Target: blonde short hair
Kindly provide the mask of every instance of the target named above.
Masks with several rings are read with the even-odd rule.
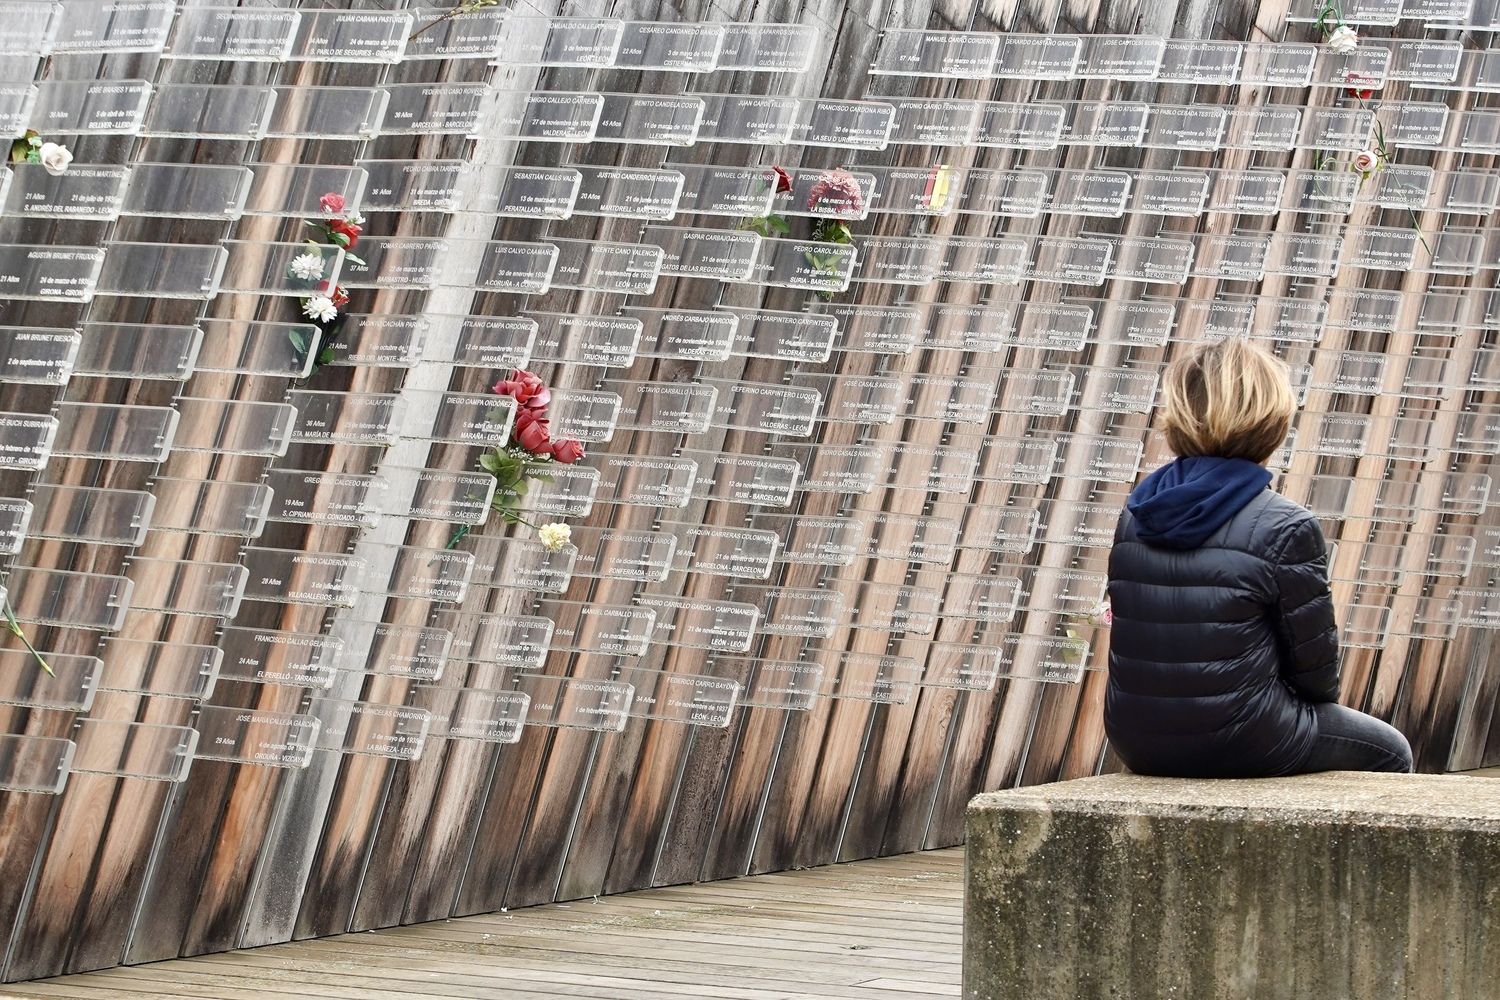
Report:
[[[1196,345],[1169,365],[1164,378],[1163,428],[1172,451],[1183,457],[1208,456],[1245,459],[1261,464],[1273,455],[1286,439],[1296,404],[1286,363],[1244,339],[1232,338],[1217,342]]]

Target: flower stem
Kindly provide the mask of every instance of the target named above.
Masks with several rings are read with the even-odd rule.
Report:
[[[41,667],[50,676],[56,675],[46,660],[33,645],[22,629],[7,598],[4,604],[5,624],[6,629],[18,638]]]

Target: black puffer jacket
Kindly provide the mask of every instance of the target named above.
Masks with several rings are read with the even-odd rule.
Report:
[[[1318,523],[1306,509],[1266,489],[1195,549],[1159,548],[1141,541],[1138,522],[1128,511],[1122,515],[1110,561],[1110,599],[1113,616],[1105,722],[1111,744],[1128,767],[1137,773],[1191,777],[1269,776],[1292,772],[1306,756],[1316,735],[1312,703],[1336,701],[1338,693],[1338,640],[1328,582],[1326,544]]]

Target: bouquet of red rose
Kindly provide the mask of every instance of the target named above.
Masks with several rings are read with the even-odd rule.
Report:
[[[491,506],[507,524],[522,524],[536,529],[544,545],[550,550],[560,550],[569,540],[569,527],[561,523],[536,526],[521,517],[521,507],[533,481],[552,482],[546,471],[551,464],[572,464],[585,457],[585,448],[579,440],[552,437],[547,410],[551,401],[551,390],[534,372],[516,369],[492,387],[494,393],[514,399],[517,406],[509,443],[480,456],[479,466],[496,478],[497,486]],[[452,549],[468,532],[468,526],[459,526],[447,546]]]

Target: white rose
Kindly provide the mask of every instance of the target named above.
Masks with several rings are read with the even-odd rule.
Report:
[[[320,255],[313,253],[303,253],[293,259],[290,266],[290,270],[293,276],[302,280],[313,281],[323,277],[323,261]]]
[[[314,296],[305,301],[303,305],[303,312],[310,319],[316,322],[325,323],[331,322],[338,317],[338,312],[331,299],[326,296]]]
[[[42,164],[48,173],[54,176],[63,175],[73,159],[73,154],[64,146],[55,143],[47,142],[40,145],[38,162]]]
[[[538,529],[539,540],[548,551],[560,551],[571,540],[571,530],[569,525],[561,522],[554,522],[543,526]]]
[[[1360,39],[1358,33],[1352,28],[1346,25],[1341,25],[1330,34],[1325,43],[1329,50],[1336,53],[1345,54],[1354,52],[1359,46]]]
[[[1378,168],[1380,161],[1377,152],[1371,149],[1364,149],[1354,157],[1353,163],[1354,169],[1362,173],[1371,173]]]

